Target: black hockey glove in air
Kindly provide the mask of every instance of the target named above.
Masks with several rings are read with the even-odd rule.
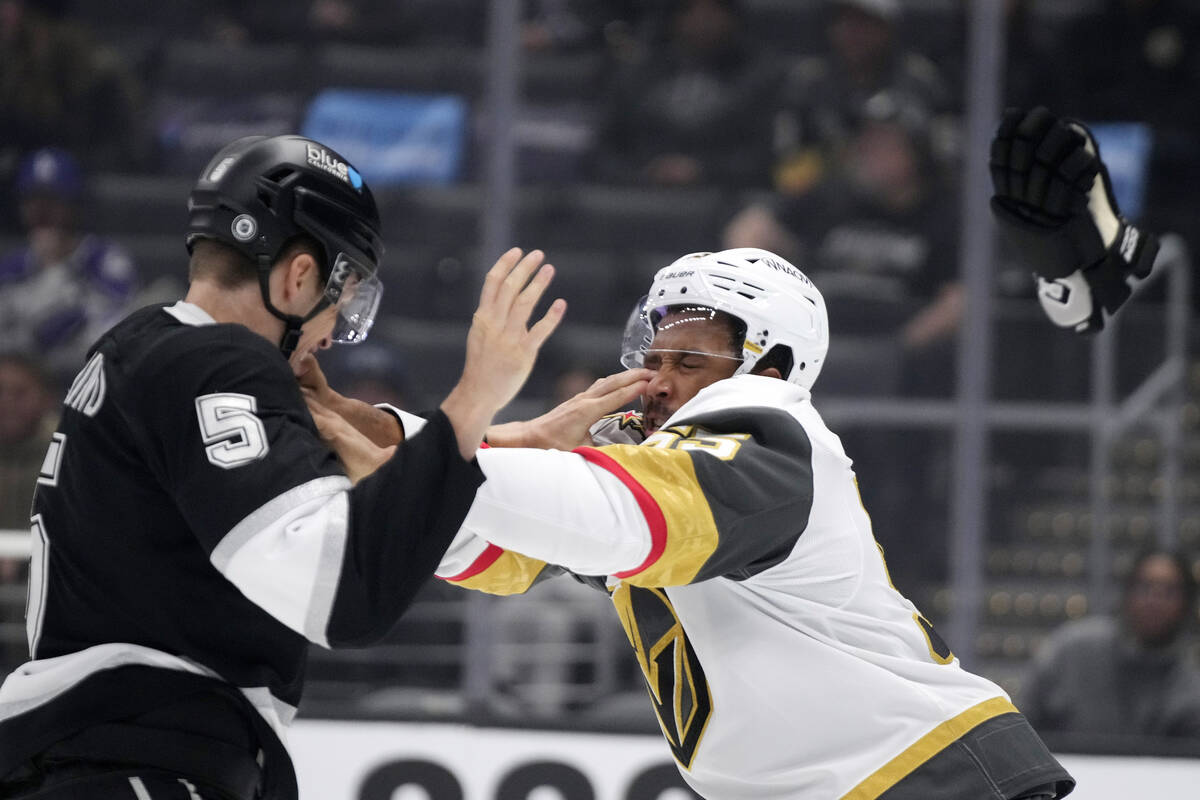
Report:
[[[1042,106],[1031,110],[1007,109],[992,142],[990,165],[994,191],[991,201],[993,215],[1006,235],[1035,271],[1039,303],[1054,324],[1080,332],[1096,332],[1130,296],[1133,285],[1149,275],[1159,247],[1157,237],[1136,227],[1120,216],[1108,174],[1091,131],[1077,121],[1057,118]]]

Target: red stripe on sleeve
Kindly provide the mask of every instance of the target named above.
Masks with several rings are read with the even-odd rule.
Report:
[[[651,548],[646,560],[634,569],[614,574],[613,577],[624,578],[638,574],[653,565],[662,555],[666,548],[667,536],[667,527],[665,517],[660,507],[648,490],[644,487],[622,466],[615,459],[596,449],[582,446],[573,451],[589,462],[608,471],[617,477],[633,494],[644,517],[648,524],[651,537]]]
[[[494,564],[505,551],[501,547],[489,543],[487,547],[468,567],[457,575],[446,577],[439,576],[442,580],[451,581],[462,581],[470,578],[482,572]]]

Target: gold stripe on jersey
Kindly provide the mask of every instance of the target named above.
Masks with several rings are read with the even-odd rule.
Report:
[[[631,575],[621,574],[622,579],[635,585],[656,587],[684,585],[691,582],[718,546],[719,536],[713,515],[696,474],[692,458],[686,451],[628,445],[609,445],[597,449],[614,461],[656,501],[666,523],[666,535],[661,555],[644,569]]]
[[[1017,709],[1006,697],[995,697],[978,704],[939,725],[918,740],[843,796],[840,800],[874,800],[960,737],[983,722],[1006,713],[1017,713]]]
[[[531,587],[546,567],[546,562],[506,550],[484,569],[462,580],[447,579],[448,582],[460,587],[497,595],[510,595],[523,593]]]

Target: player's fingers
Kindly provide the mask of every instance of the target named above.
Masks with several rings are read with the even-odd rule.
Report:
[[[995,135],[998,138],[1010,138],[1026,114],[1022,109],[1014,107],[1010,107],[1005,109],[1003,113]]]
[[[526,340],[529,346],[535,350],[539,349],[559,325],[565,313],[567,306],[566,301],[560,298],[554,301],[543,317],[530,328]]]
[[[526,254],[512,269],[500,285],[496,295],[497,310],[506,315],[508,311],[542,264],[545,254],[540,250],[535,249]]]
[[[1064,161],[1059,170],[1065,182],[1084,192],[1090,189],[1094,180],[1099,172],[1099,159],[1085,149],[1081,147],[1071,153]]]
[[[649,380],[653,373],[649,369],[639,368],[627,370],[598,379],[583,393],[590,397],[603,397],[615,391],[619,391],[628,386],[637,382]]]
[[[627,405],[637,398],[645,393],[649,385],[649,380],[644,377],[629,384],[618,386],[600,396],[589,398],[588,402],[592,409],[592,414],[599,415],[610,413]]]
[[[1014,136],[1036,142],[1041,140],[1049,129],[1057,122],[1056,118],[1045,106],[1038,106],[1032,109],[1019,120],[1014,131]]]
[[[1010,169],[1015,173],[1022,174],[1029,172],[1034,166],[1037,151],[1047,133],[1057,120],[1046,108],[1038,106],[1021,119],[1014,130],[1009,162]]]
[[[480,297],[479,308],[483,309],[494,301],[498,292],[499,288],[522,257],[523,251],[519,248],[513,247],[502,255],[486,273]]]
[[[1091,185],[1091,180],[1085,180],[1085,176],[1090,175],[1093,180],[1096,174],[1095,159],[1081,147],[1068,155],[1059,170],[1059,174],[1050,184],[1043,206],[1048,213],[1064,217],[1082,208],[1086,203],[1086,194]]]
[[[513,303],[507,319],[508,325],[514,328],[519,325],[522,331],[527,326],[535,306],[541,298],[553,279],[556,272],[555,268],[549,264],[545,264],[538,271],[530,282],[521,292]]]

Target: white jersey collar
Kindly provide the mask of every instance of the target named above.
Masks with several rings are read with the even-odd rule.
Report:
[[[170,306],[163,310],[184,324],[196,326],[216,324],[216,320],[199,306],[195,304],[181,300]]]
[[[785,410],[792,405],[810,400],[810,390],[780,379],[756,375],[744,374],[718,381],[704,388],[674,413],[661,427],[665,429],[679,420],[698,415],[727,409],[732,407],[757,406],[775,407]]]

